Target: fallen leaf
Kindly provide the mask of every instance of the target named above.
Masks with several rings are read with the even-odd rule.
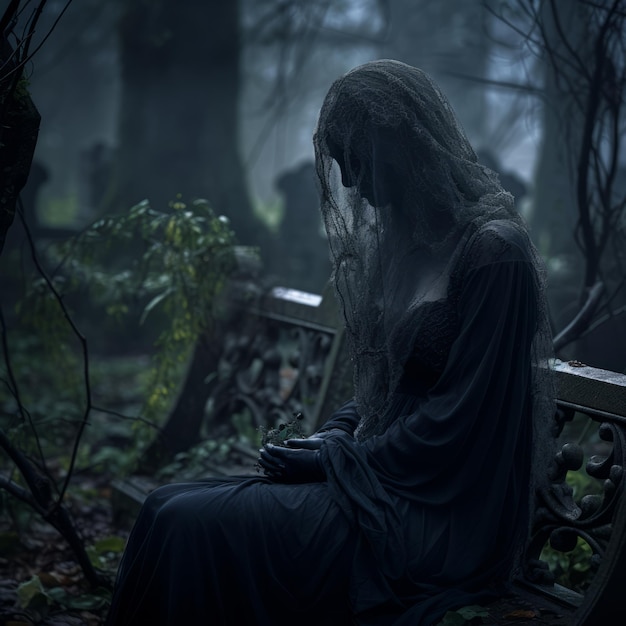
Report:
[[[540,616],[538,612],[531,610],[515,610],[503,616],[505,619],[512,620],[531,619]]]
[[[49,587],[58,586],[60,583],[60,577],[53,572],[39,572],[38,576],[41,582],[45,587]]]
[[[20,584],[17,590],[18,606],[25,609],[29,608],[30,605],[37,603],[47,604],[49,599],[47,596],[40,580],[37,576],[33,576],[30,580]]]

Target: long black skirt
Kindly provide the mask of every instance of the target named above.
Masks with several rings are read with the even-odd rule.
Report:
[[[148,624],[152,626],[181,624],[278,626],[350,624],[348,581],[357,542],[355,530],[345,515],[329,496],[326,483],[286,485],[273,483],[263,477],[217,479],[201,482],[167,485],[152,492],[143,506],[130,536],[119,570],[113,599],[107,622],[109,626]]]

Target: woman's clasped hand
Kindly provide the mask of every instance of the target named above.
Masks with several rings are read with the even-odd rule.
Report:
[[[258,462],[267,476],[273,480],[292,483],[316,482],[325,480],[325,474],[321,466],[319,449],[324,439],[318,438],[294,439],[285,441],[286,447],[269,443],[259,450],[260,455]]]

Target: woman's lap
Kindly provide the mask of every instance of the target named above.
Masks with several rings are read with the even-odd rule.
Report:
[[[328,495],[326,483],[290,485],[272,483],[263,478],[227,478],[198,483],[168,485],[155,490],[145,502],[130,538],[120,569],[110,624],[124,624],[128,614],[165,624],[182,622],[185,617],[207,623],[230,624],[253,618],[257,624],[306,622],[306,618],[324,611],[326,607],[347,598],[347,582],[356,539],[348,521]]]

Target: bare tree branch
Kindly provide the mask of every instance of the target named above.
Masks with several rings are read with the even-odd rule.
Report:
[[[92,409],[93,412],[98,412],[113,416],[123,420],[130,421],[139,422],[144,424],[152,428],[157,431],[161,430],[160,426],[154,422],[148,419],[141,416],[129,416],[117,411],[94,405],[93,404]]]
[[[25,503],[41,515],[45,515],[46,511],[40,508],[32,496],[30,491],[18,485],[13,481],[6,477],[0,474],[0,489],[3,489],[17,499]]]
[[[579,338],[582,332],[588,328],[602,297],[604,289],[604,284],[598,281],[589,291],[588,298],[583,306],[569,325],[554,337],[553,344],[556,354],[567,345]]]
[[[28,54],[35,31],[36,26],[40,17],[47,0],[40,0],[39,4],[35,10],[31,19],[27,34],[21,42],[23,47],[19,55],[19,60],[13,68],[3,76],[0,80],[4,79],[16,72],[18,80],[22,69],[28,63],[44,44],[50,36],[65,13],[71,4],[73,0],[67,0],[65,5],[57,17],[48,31],[44,36],[32,53]]]
[[[28,423],[35,439],[35,442],[39,456],[39,462],[41,469],[47,476],[51,484],[56,486],[48,470],[43,449],[31,416],[22,403],[20,389],[13,371],[12,362],[8,342],[8,336],[7,329],[2,308],[0,306],[0,322],[3,352],[5,364],[9,378],[6,384],[15,400],[18,408],[18,413],[22,421]]]
[[[20,392],[13,370],[11,360],[9,357],[9,352],[7,332],[3,311],[0,304],[0,333],[2,346],[5,357],[5,363],[7,370],[8,380],[6,384],[9,390],[16,400],[21,421],[26,422],[27,420],[23,405],[20,398]]]
[[[568,54],[564,56],[570,66],[578,73],[588,79],[590,78],[588,71],[587,64],[570,42],[562,26],[561,17],[554,0],[550,0],[550,9],[554,25],[559,36],[560,42],[565,48]],[[550,53],[554,54],[554,49],[550,47]]]
[[[60,504],[69,485],[76,460],[79,446],[84,430],[87,425],[92,406],[92,398],[89,365],[89,357],[87,341],[70,315],[62,297],[47,274],[38,257],[34,240],[24,217],[22,199],[18,199],[18,213],[22,222],[29,244],[33,263],[49,288],[62,312],[64,317],[80,344],[83,358],[83,371],[85,398],[85,407],[82,419],[75,437],[67,473],[59,494],[58,504]]]
[[[526,46],[542,60],[548,70],[546,80],[551,80],[559,99],[559,115],[575,182],[576,222],[573,229],[573,237],[584,258],[584,274],[578,302],[579,312],[574,319],[555,339],[555,346],[560,348],[582,336],[592,325],[602,299],[608,303],[623,289],[625,266],[617,246],[613,259],[607,255],[612,246],[623,240],[620,224],[626,209],[626,197],[622,189],[618,198],[615,193],[625,146],[626,132],[624,113],[626,74],[624,59],[626,16],[623,10],[623,0],[577,0],[566,5],[554,0],[517,0],[507,6],[517,8],[506,15],[503,11],[492,13],[518,35],[524,37]],[[574,20],[573,30],[569,30],[569,16]],[[580,10],[584,13],[585,24],[580,22]]]
[[[507,81],[495,79],[490,79],[485,77],[452,71],[444,71],[443,74],[464,80],[486,85],[505,90],[519,91],[542,99],[544,95],[544,90],[537,86],[527,83],[520,83],[512,81]]]

